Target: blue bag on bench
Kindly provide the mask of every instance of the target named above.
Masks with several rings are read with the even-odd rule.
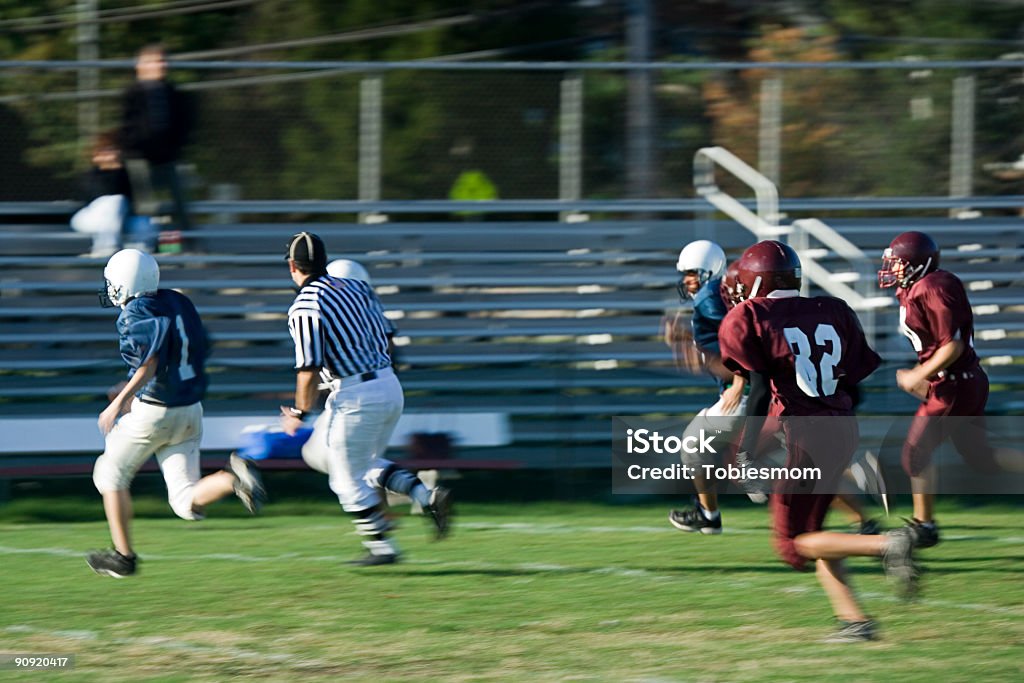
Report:
[[[301,427],[294,436],[288,435],[278,427],[262,426],[244,429],[241,435],[240,445],[236,452],[241,457],[253,460],[274,459],[300,459],[302,448],[313,432],[313,427]]]

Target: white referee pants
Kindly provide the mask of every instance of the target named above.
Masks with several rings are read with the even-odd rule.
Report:
[[[380,376],[376,379],[333,391],[326,401],[325,410],[303,452],[303,457],[313,469],[328,472],[330,487],[346,512],[358,512],[382,503],[378,480],[383,466],[390,464],[382,458],[404,407],[403,391],[397,376],[389,369],[377,372]],[[326,422],[326,431],[320,427]]]
[[[138,470],[151,455],[155,455],[167,485],[169,503],[176,515],[187,520],[202,519],[192,511],[193,489],[200,478],[200,446],[203,430],[203,411],[201,403],[179,407],[166,407],[143,403],[136,397],[132,402],[130,412],[121,417],[106,438],[104,452],[95,463],[93,477],[95,486],[101,493],[128,490]]]

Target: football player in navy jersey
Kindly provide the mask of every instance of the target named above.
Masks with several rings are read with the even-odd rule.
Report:
[[[207,386],[206,372],[207,336],[196,309],[187,297],[171,289],[159,289],[159,268],[153,256],[134,249],[125,249],[113,255],[104,269],[105,285],[100,294],[102,303],[122,308],[117,323],[121,356],[129,368],[128,379],[99,416],[98,425],[105,438],[105,450],[95,463],[93,479],[102,496],[114,548],[88,554],[87,563],[97,573],[120,578],[137,573],[137,558],[132,545],[130,529],[132,514],[130,485],[138,469],[150,456],[155,455],[167,485],[169,502],[176,515],[187,520],[203,519],[205,506],[235,492],[249,511],[255,513],[266,495],[257,470],[242,459],[232,455],[227,469],[200,479],[200,447],[203,413],[201,401]]]
[[[798,255],[788,246],[776,241],[764,241],[747,248],[738,263],[738,295],[744,299],[724,318],[718,335],[724,365],[749,377],[748,415],[779,416],[785,433],[787,453],[786,468],[817,467],[822,474],[818,481],[793,479],[776,482],[771,501],[776,548],[783,559],[797,570],[805,569],[809,559],[815,562],[818,577],[842,625],[829,642],[860,642],[875,638],[874,623],[863,612],[850,588],[843,560],[850,556],[881,556],[887,574],[899,583],[905,596],[914,593],[919,573],[913,558],[915,534],[907,527],[879,536],[855,535],[823,531],[823,520],[858,444],[859,434],[851,388],[876,370],[881,360],[868,344],[856,315],[844,301],[830,297],[800,297],[801,267]],[[751,417],[744,432],[743,447],[748,451],[759,436],[760,425]]]
[[[665,338],[679,364],[684,365],[692,372],[707,372],[716,379],[720,395],[718,401],[708,407],[701,409],[687,427],[683,437],[698,435],[702,430],[728,434],[741,425],[744,379],[736,376],[720,362],[718,337],[719,327],[728,310],[722,294],[723,277],[726,267],[725,253],[719,245],[707,240],[696,240],[685,245],[678,257],[676,268],[682,275],[677,285],[681,302],[692,301],[691,330],[681,329],[678,317],[665,326]],[[669,511],[669,521],[676,529],[704,534],[721,534],[722,528],[716,485],[696,475],[693,480],[697,493],[696,503],[692,509]],[[697,468],[709,463],[704,455],[696,453],[682,455],[684,465]]]

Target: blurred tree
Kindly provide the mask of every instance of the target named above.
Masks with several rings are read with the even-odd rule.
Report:
[[[0,101],[6,105],[11,124],[0,128],[0,147],[25,150],[16,157],[4,157],[9,169],[21,165],[30,172],[11,174],[7,190],[18,197],[41,199],[59,199],[67,197],[74,178],[88,162],[83,151],[89,143],[78,139],[76,97],[77,79],[75,71],[0,70]],[[68,0],[0,0],[0,60],[76,60],[76,24],[75,3]],[[241,10],[231,8],[200,13],[111,21],[114,17],[104,15],[100,28],[100,56],[104,59],[131,59],[142,45],[162,40],[172,53],[209,45],[209,41],[230,39],[232,27]],[[126,69],[102,69],[99,95],[102,128],[116,125],[120,115],[117,95],[134,77],[133,70]],[[129,7],[144,11],[166,5],[162,0],[100,2],[100,11]],[[193,80],[196,75],[172,71],[172,78],[178,82]]]
[[[557,129],[558,79],[539,74],[509,74],[388,71],[383,79],[383,191],[385,197],[442,198],[465,166],[480,167],[512,196],[555,196],[558,172],[551,155]],[[242,183],[246,197],[354,198],[358,182],[359,80],[368,73],[349,73],[313,76],[304,80],[204,93],[204,112],[212,112],[195,155],[208,181]],[[243,32],[250,44],[271,43],[312,36],[360,34],[360,39],[259,52],[260,59],[375,61],[438,58],[486,49],[520,45],[550,42],[572,33],[571,10],[561,3],[496,0],[474,3],[471,14],[462,3],[445,0],[356,0],[342,4],[322,0],[261,2],[245,19]],[[248,156],[244,147],[259,139],[258,150]],[[565,58],[564,48],[552,47],[549,56]],[[227,164],[216,150],[232,149]]]
[[[622,58],[622,5],[618,2],[563,2],[556,0],[256,0],[250,4],[195,13],[106,22],[99,26],[103,58],[129,58],[145,43],[163,39],[173,54],[224,55],[225,59],[332,60],[366,61],[476,57],[580,60]],[[704,0],[698,3],[655,2],[657,59],[887,59],[915,55],[938,58],[994,57],[1012,48],[1024,19],[1022,3],[923,0],[865,3],[859,0]],[[383,192],[386,197],[441,198],[464,168],[479,168],[493,178],[505,197],[556,197],[560,74],[407,72],[386,73],[384,84]],[[359,72],[322,75],[242,71],[173,71],[174,81],[199,86],[199,130],[188,154],[206,181],[239,183],[246,197],[355,197],[357,184]],[[783,183],[788,194],[937,192],[948,166],[949,71],[911,79],[908,72],[874,73],[786,72]],[[712,139],[755,158],[759,82],[766,74],[753,68],[738,74],[680,73],[659,76],[655,90],[663,196],[685,194],[694,150]],[[24,192],[56,194],[81,165],[73,99],[45,99],[76,90],[75,72],[7,71],[0,74],[0,96],[12,123],[0,132],[0,145],[18,155],[24,168],[42,169],[45,183],[24,172],[15,178]],[[588,196],[621,196],[624,167],[623,75],[588,72],[585,76],[584,192]],[[69,0],[0,0],[0,59],[75,59],[74,3]],[[1019,107],[979,103],[977,139],[989,158],[1015,158],[997,148],[1009,137],[1016,149]],[[986,73],[979,92],[999,104],[1017,97],[1012,85]],[[114,95],[133,77],[130,68],[104,71],[100,87]],[[101,0],[100,11],[128,8],[158,10],[165,0]],[[105,95],[101,101],[102,125],[117,121],[117,98]],[[277,42],[317,38],[301,46],[273,47]],[[33,17],[56,17],[48,24],[26,22]],[[227,80],[261,78],[241,87]],[[770,23],[793,31],[763,29]]]
[[[714,143],[726,147],[748,161],[757,161],[761,81],[767,77],[777,77],[783,80],[782,189],[787,196],[825,196],[942,194],[948,173],[949,105],[950,75],[923,83],[920,90],[911,93],[908,87],[908,72],[900,70],[859,71],[788,70],[772,74],[762,69],[747,69],[733,75],[720,74],[706,82],[704,92],[713,129]],[[801,29],[777,29],[766,32],[763,39],[756,41],[749,58],[754,62],[789,61],[827,62],[841,59],[834,36],[809,37]],[[913,117],[909,100],[914,96],[933,98],[934,108],[928,117]]]

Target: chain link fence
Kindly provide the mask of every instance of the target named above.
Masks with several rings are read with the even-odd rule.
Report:
[[[649,98],[637,97],[629,66],[544,68],[524,64],[482,69],[480,64],[445,65],[377,64],[360,71],[339,63],[337,68],[192,62],[173,66],[170,78],[192,95],[199,117],[186,156],[194,198],[297,199],[620,199],[639,194],[649,198],[692,197],[692,158],[698,147],[724,145],[775,179],[785,197],[1021,195],[1024,182],[1024,80],[1020,64],[973,66],[877,66],[839,64],[777,69],[706,65],[651,67]],[[77,177],[86,169],[90,134],[119,125],[119,94],[134,78],[129,63],[97,65],[99,89],[82,92],[80,74],[68,63],[51,65],[35,62],[0,64],[0,158],[4,159],[0,200],[51,200],[72,198]],[[635,154],[638,145],[647,145],[648,156]]]

